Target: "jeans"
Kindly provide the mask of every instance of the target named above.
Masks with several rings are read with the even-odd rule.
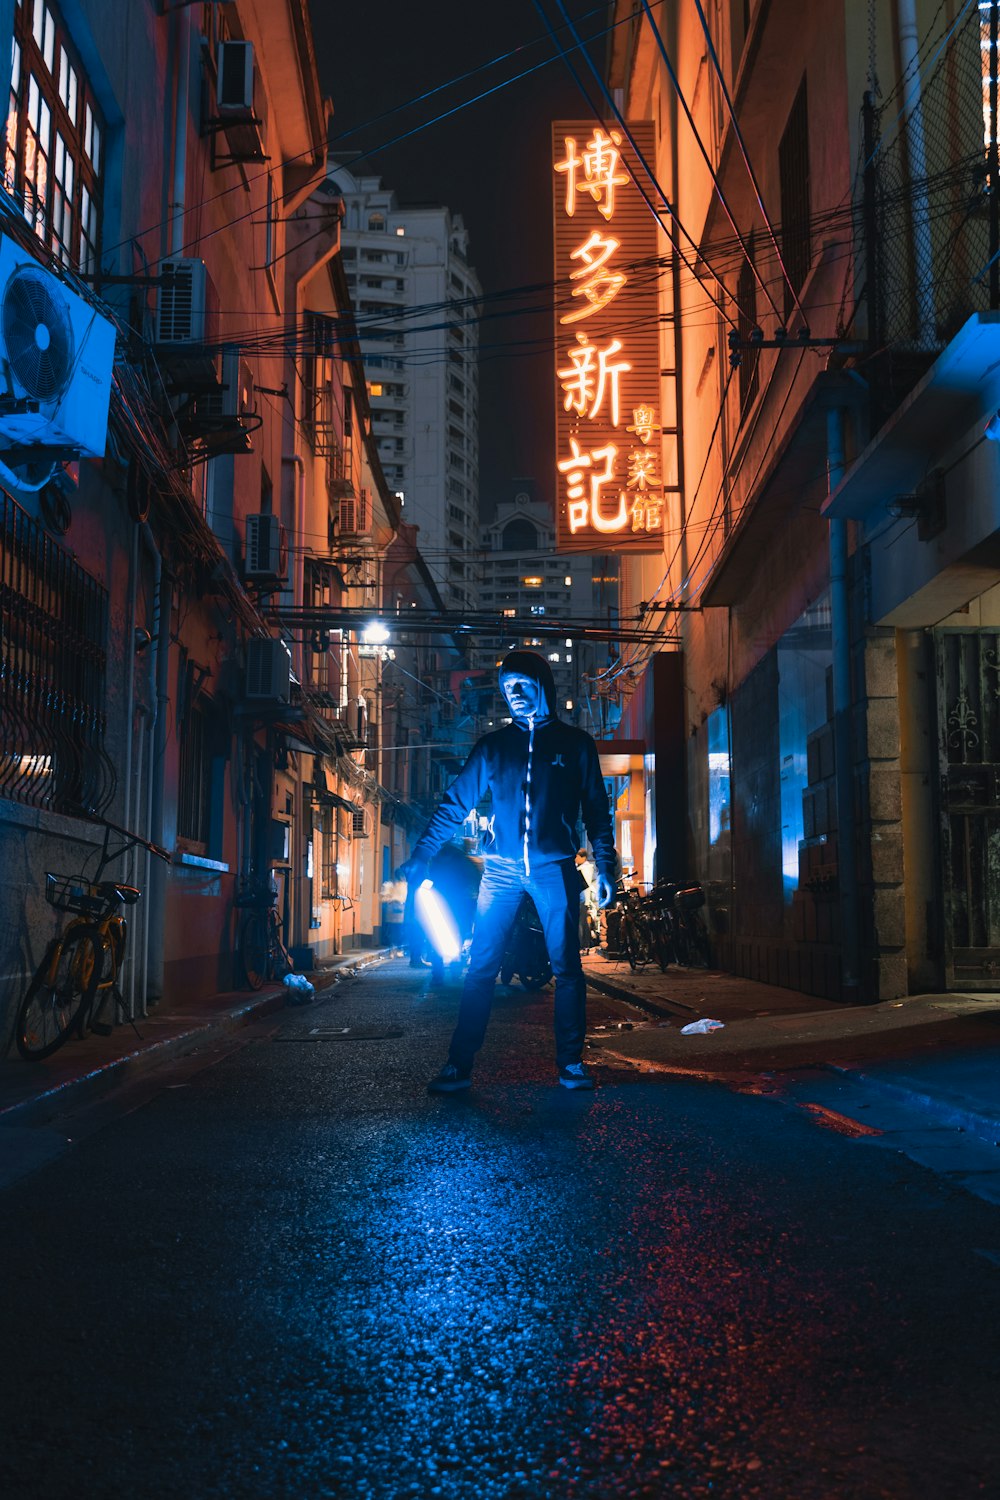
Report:
[[[581,1060],[586,1028],[586,987],[580,959],[579,934],[580,879],[573,859],[539,865],[526,877],[522,862],[493,856],[487,858],[478,898],[470,957],[457,1023],[449,1049],[449,1060],[461,1069],[469,1068],[485,1037],[498,973],[523,892],[532,896],[542,924],[555,980],[554,1021],[557,1065],[564,1066]]]

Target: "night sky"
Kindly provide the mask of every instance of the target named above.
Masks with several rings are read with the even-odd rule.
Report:
[[[436,0],[432,6],[413,5],[412,0],[384,0],[347,6],[312,0],[312,15],[322,88],[334,100],[333,147],[350,164],[349,152],[367,152],[357,170],[378,174],[402,203],[437,202],[461,214],[470,234],[470,258],[488,295],[542,284],[542,291],[505,298],[487,310],[502,313],[481,326],[481,494],[483,519],[489,519],[498,501],[510,497],[515,476],[547,477],[553,461],[553,392],[550,354],[551,318],[545,287],[552,279],[549,124],[556,117],[589,117],[588,107],[550,39],[533,0],[504,0],[503,6],[469,6],[466,0]],[[598,63],[603,57],[607,6],[590,0],[572,0],[565,7],[585,38],[599,37],[592,48]],[[543,62],[547,65],[475,103],[476,95]],[[427,121],[458,104],[464,106],[448,119],[429,126]],[[552,25],[560,22],[558,4],[544,0]],[[414,127],[424,127],[397,144],[376,149]],[[442,84],[450,85],[426,100],[409,102]],[[577,56],[577,66],[597,94],[592,76]],[[517,54],[484,69],[483,65],[516,49]],[[524,312],[529,301],[538,311]]]

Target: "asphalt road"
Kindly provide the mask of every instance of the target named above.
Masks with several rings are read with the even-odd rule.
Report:
[[[591,1096],[556,1088],[546,1000],[502,993],[471,1094],[435,1099],[423,1087],[443,1059],[456,999],[397,963],[340,985],[326,1002],[285,1013],[61,1123],[73,1147],[1,1192],[0,1485],[12,1497],[350,1497],[485,1500],[718,1496],[839,1500],[1000,1495],[1000,1211],[909,1160],[762,1096],[604,1063]]]

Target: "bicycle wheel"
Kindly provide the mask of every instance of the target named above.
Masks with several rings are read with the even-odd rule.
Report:
[[[51,1055],[61,1046],[93,1000],[103,964],[103,941],[98,928],[88,925],[75,928],[66,937],[50,945],[22,1000],[16,1023],[16,1042],[19,1053],[27,1060],[41,1060]]]
[[[674,956],[672,943],[669,928],[662,918],[658,917],[652,926],[652,944],[654,956],[662,972],[666,973]]]
[[[622,946],[631,970],[635,971],[641,961],[639,943],[634,924],[627,917],[622,926]]]
[[[240,958],[248,985],[253,990],[259,990],[267,977],[269,949],[268,913],[251,909],[244,914],[240,926],[238,940]]]
[[[690,912],[687,917],[690,963],[707,968],[710,967],[710,944],[707,928],[697,912]]]
[[[290,954],[284,945],[281,936],[281,920],[273,909],[268,915],[268,978],[280,980],[293,971],[295,967]]]

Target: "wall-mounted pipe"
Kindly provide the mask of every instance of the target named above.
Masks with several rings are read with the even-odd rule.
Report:
[[[847,521],[838,517],[829,522],[832,659],[836,804],[837,808],[838,876],[841,931],[842,998],[856,1001],[860,988],[859,919],[854,786],[850,619],[849,615]],[[832,408],[827,414],[828,489],[833,492],[845,470],[844,413]]]

